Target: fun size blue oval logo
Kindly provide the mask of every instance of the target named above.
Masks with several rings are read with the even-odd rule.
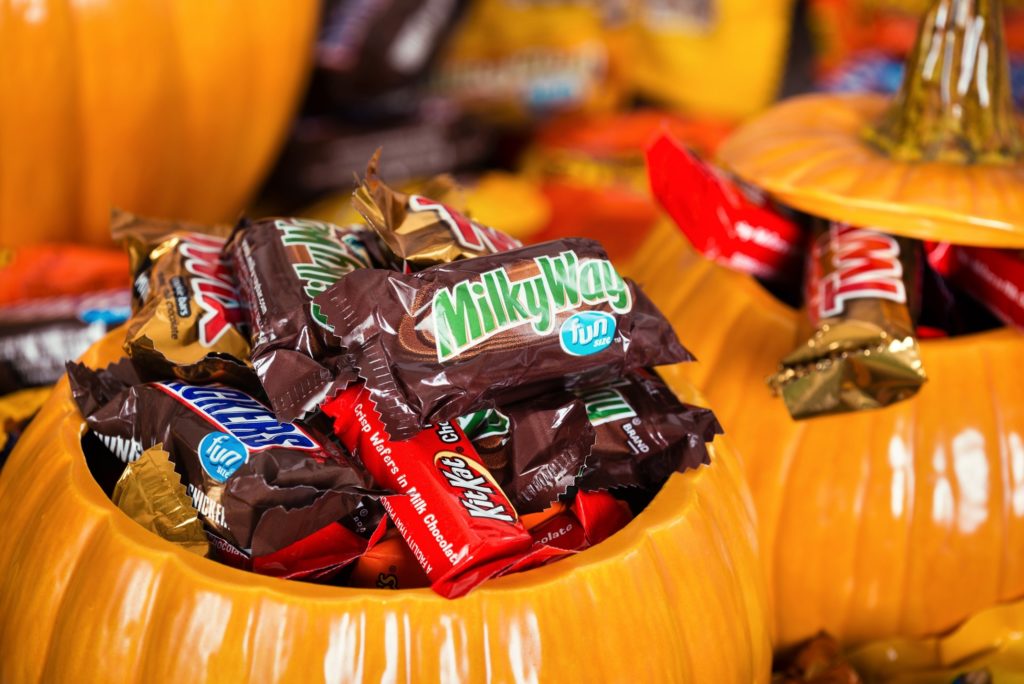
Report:
[[[595,354],[605,349],[611,345],[616,327],[615,317],[605,312],[595,311],[586,311],[574,314],[563,322],[559,334],[562,349],[569,354],[576,356],[581,356]]]
[[[204,436],[198,445],[198,453],[202,467],[211,478],[218,482],[224,482],[240,467],[248,460],[248,451],[243,442],[234,436],[224,432],[211,432]]]

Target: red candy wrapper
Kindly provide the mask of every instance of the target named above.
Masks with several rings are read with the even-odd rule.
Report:
[[[1024,329],[1024,259],[1018,250],[954,246],[952,250],[952,281],[988,307],[996,316],[1009,325]]]
[[[605,491],[579,491],[570,507],[529,528],[535,542],[571,551],[581,551],[603,541],[622,528],[632,520],[633,516],[629,505]]]
[[[450,598],[461,596],[486,579],[541,562],[562,554],[555,550],[531,549],[533,540],[506,496],[484,467],[471,442],[455,423],[440,422],[402,442],[389,439],[368,391],[361,385],[352,385],[323,405],[323,411],[335,421],[335,431],[344,446],[359,458],[378,485],[401,493],[381,499],[385,509],[425,572],[435,592]]]
[[[802,231],[795,223],[775,210],[763,199],[749,197],[735,184],[703,162],[668,134],[661,134],[647,149],[648,170],[653,194],[695,248],[705,256],[732,269],[770,280],[783,280],[799,273],[803,239]]]

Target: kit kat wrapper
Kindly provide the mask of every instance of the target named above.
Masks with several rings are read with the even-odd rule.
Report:
[[[634,282],[621,278],[598,243],[584,239],[565,239],[503,253],[439,265],[411,274],[371,269],[352,272],[316,299],[351,355],[375,402],[390,437],[405,439],[429,425],[559,388],[590,385],[612,380],[635,368],[692,360],[668,322]]]
[[[455,423],[440,422],[404,441],[388,439],[368,391],[360,385],[351,385],[323,406],[323,411],[335,420],[335,431],[343,445],[356,456],[378,484],[399,494],[382,498],[384,508],[430,580],[432,589],[449,598],[461,596],[483,581],[524,561],[523,554],[530,551],[533,541],[507,497],[483,465],[472,444]]]
[[[353,193],[353,205],[367,223],[380,237],[393,257],[396,265],[414,270],[463,259],[502,252],[521,247],[523,243],[500,231],[472,220],[461,211],[461,191],[449,176],[440,176],[429,181],[424,188],[424,195],[401,193],[389,187],[378,177],[377,170],[380,155],[379,150],[369,163],[364,180]]]
[[[312,533],[333,521],[343,521],[356,532],[363,528],[365,498],[380,493],[371,488],[368,475],[351,464],[342,450],[310,426],[279,422],[265,405],[240,390],[218,385],[195,386],[177,381],[140,383],[132,365],[127,359],[98,372],[76,363],[67,364],[73,396],[90,430],[118,459],[132,464],[144,450],[161,443],[184,477],[188,494],[208,528],[238,547],[259,556],[272,553]]]
[[[460,418],[458,422],[468,434],[482,460],[509,497],[518,512],[522,515],[541,512],[563,497],[583,470],[592,451],[596,434],[587,417],[586,405],[579,398],[562,393],[556,393],[517,403],[499,410],[488,410]]]
[[[110,234],[128,251],[132,275],[132,315],[127,324],[124,349],[148,377],[173,377],[195,383],[216,381],[245,385],[251,373],[248,364],[250,348],[243,309],[232,270],[222,252],[231,228],[223,225],[209,226],[145,218],[114,210]]]
[[[383,265],[383,257],[374,234],[362,227],[340,227],[324,222],[294,218],[270,218],[254,222],[242,221],[227,244],[227,253],[237,278],[240,296],[244,302],[251,339],[251,362],[276,414],[285,421],[304,417],[326,398],[355,379],[356,375],[343,348],[313,298],[339,279],[355,270]]]
[[[779,372],[768,382],[782,397],[793,419],[883,407],[915,395],[926,380],[913,323],[922,287],[923,244],[915,240],[833,222],[821,223],[816,229],[809,253],[806,285],[808,322],[811,332],[807,340],[781,361]]]

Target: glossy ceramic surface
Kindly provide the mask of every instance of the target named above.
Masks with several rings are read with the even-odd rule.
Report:
[[[247,2],[196,0],[93,0],[89,2],[38,1],[0,3],[0,164],[0,242],[6,246],[57,240],[109,241],[109,214],[112,206],[148,215],[188,218],[203,221],[234,221],[277,153],[306,79],[320,4],[314,0],[251,0]]]
[[[665,224],[649,237],[628,270],[668,317],[699,363],[675,366],[665,374],[675,382],[691,381],[708,397],[743,461],[760,521],[759,535],[776,612],[779,645],[788,645],[826,629],[847,644],[896,635],[928,635],[950,629],[976,611],[1024,595],[1024,386],[1018,375],[1024,364],[1024,337],[1012,329],[921,344],[928,381],[916,397],[884,409],[794,422],[779,399],[773,398],[763,381],[797,342],[799,314],[776,301],[751,278],[713,264],[694,253],[676,228]]]
[[[341,682],[345,681],[418,682],[448,681],[541,682],[767,682],[770,665],[770,620],[750,501],[737,461],[723,440],[715,439],[711,466],[673,476],[651,505],[626,528],[599,546],[558,564],[492,582],[461,599],[449,601],[426,590],[376,591],[326,587],[274,579],[234,570],[180,550],[146,532],[111,505],[89,473],[78,445],[83,426],[63,380],[16,448],[0,477],[0,536],[6,548],[0,562],[0,682],[109,681],[113,672],[118,682]],[[117,331],[91,351],[86,362],[95,365],[117,357]],[[699,396],[684,382],[674,384],[683,399],[700,402]]]
[[[863,94],[839,95],[815,95],[793,98],[773,107],[743,126],[721,145],[717,153],[723,165],[754,185],[767,190],[785,204],[814,215],[921,239],[948,241],[968,245],[1024,248],[1024,166],[1017,164],[995,165],[968,165],[933,162],[894,162],[863,142],[860,134],[880,116],[889,102],[884,96]]]

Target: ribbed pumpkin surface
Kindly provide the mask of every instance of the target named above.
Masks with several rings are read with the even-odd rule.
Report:
[[[747,123],[719,147],[718,154],[724,165],[744,179],[772,193],[783,203],[814,215],[920,239],[941,240],[970,245],[1002,247],[1024,247],[1024,166],[1019,164],[995,165],[968,165],[934,162],[894,162],[862,141],[859,135],[881,115],[889,101],[881,95],[817,95],[793,98],[773,107]]]
[[[723,438],[715,439],[711,466],[673,476],[651,505],[625,529],[599,546],[551,566],[493,582],[452,602],[423,589],[391,592],[326,587],[278,580],[238,571],[183,552],[146,532],[112,506],[88,472],[78,443],[83,427],[63,380],[12,455],[0,479],[0,538],[6,541],[0,576],[0,681],[151,682],[251,682],[438,681],[767,682],[770,667],[769,612],[758,555],[752,509],[738,464]],[[116,331],[87,356],[92,366],[116,357]],[[675,388],[685,400],[701,400],[689,386],[676,381]]]
[[[760,522],[760,539],[776,611],[779,645],[787,645],[826,629],[847,644],[895,635],[927,635],[949,629],[979,609],[1024,595],[1024,387],[1018,375],[1024,364],[1024,338],[1012,329],[921,344],[929,380],[916,397],[884,409],[796,422],[790,419],[781,400],[772,397],[763,380],[796,344],[800,314],[778,303],[753,280],[697,257],[674,227],[663,225],[646,242],[629,269],[671,321],[699,362],[673,367],[667,374],[673,381],[692,381],[708,397],[744,463]]]
[[[291,119],[310,62],[319,4],[313,0],[174,0],[93,0],[89,2],[40,1],[0,3],[0,229],[0,243],[6,246],[61,240],[108,242],[109,213],[114,206],[148,215],[189,218],[202,221],[234,220],[270,165]]]

